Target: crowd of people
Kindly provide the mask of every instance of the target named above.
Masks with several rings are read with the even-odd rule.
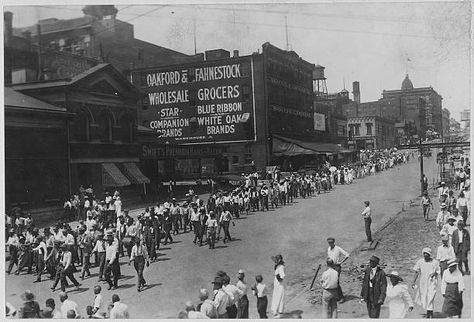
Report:
[[[191,231],[194,235],[193,242],[198,246],[207,245],[211,250],[222,239],[223,244],[232,241],[230,228],[240,216],[259,211],[266,211],[292,203],[295,198],[307,198],[332,191],[337,184],[351,184],[353,180],[385,170],[406,162],[413,157],[412,153],[393,151],[385,155],[378,154],[360,164],[335,167],[328,164],[313,173],[285,173],[277,171],[260,177],[258,173],[244,175],[241,186],[213,192],[205,203],[191,188],[184,200],[179,202],[174,198],[147,208],[135,219],[123,208],[119,191],[108,193],[99,201],[91,186],[86,189],[82,188],[64,205],[70,219],[78,219],[78,225],[74,228],[66,222],[60,222],[40,230],[30,217],[17,208],[7,218],[7,248],[10,258],[7,273],[18,275],[24,271],[35,277],[31,282],[41,282],[45,273],[52,282],[51,289],[54,293],[59,283],[62,295],[72,283],[77,289],[81,286],[74,274],[79,272],[80,280],[90,279],[92,268],[98,269],[98,282],[106,283],[111,290],[120,289],[119,282],[121,278],[120,261],[123,256],[128,263],[133,262],[137,275],[137,291],[141,292],[147,288],[144,276],[144,268],[157,259],[157,252],[163,244],[173,243],[173,236]],[[228,281],[229,277],[220,273],[214,284],[223,288],[229,296],[228,302],[237,307],[236,317],[248,318],[248,304],[243,297],[246,292],[244,271],[239,271],[238,283],[234,286]],[[282,257],[278,255],[274,259],[276,263],[271,310],[276,317],[283,312],[284,284],[284,265]],[[266,290],[262,275],[257,277],[252,291],[257,298],[257,310],[262,318],[266,317]],[[186,305],[186,309],[181,314],[189,317],[203,312],[202,306]],[[200,297],[203,303],[210,298],[209,291],[201,290]],[[209,313],[208,317],[215,317],[223,314],[223,308],[215,305],[217,313]],[[100,316],[112,316],[112,312],[101,309]],[[217,288],[214,292],[214,304],[222,291]],[[335,258],[334,263],[339,277],[340,264]],[[56,312],[57,316],[68,317],[67,313]],[[234,312],[225,311],[228,316],[234,316]],[[97,285],[94,289],[100,293],[101,286]],[[93,315],[98,312],[91,304]],[[233,293],[233,299],[228,293]],[[213,310],[206,308],[205,312]]]

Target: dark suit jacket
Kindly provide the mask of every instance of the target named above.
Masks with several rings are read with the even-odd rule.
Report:
[[[387,280],[385,273],[380,267],[378,267],[373,280],[373,289],[374,293],[373,300],[374,303],[372,303],[372,299],[369,299],[369,287],[370,271],[371,269],[369,265],[365,272],[361,293],[361,297],[368,303],[376,304],[379,300],[383,302],[386,296]]]
[[[463,229],[463,239],[462,244],[459,244],[459,229],[457,229],[453,232],[452,239],[452,244],[455,254],[457,254],[461,252],[468,252],[470,249],[470,237],[469,232],[465,229]]]

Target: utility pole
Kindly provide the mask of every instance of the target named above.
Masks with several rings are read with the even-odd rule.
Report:
[[[423,195],[424,191],[424,184],[423,180],[424,176],[424,172],[423,155],[423,147],[421,146],[422,142],[422,141],[421,137],[419,142],[420,146],[419,150],[420,156],[420,175],[421,191],[421,195]]]
[[[196,35],[196,19],[194,16],[193,22],[194,40],[194,52],[195,56],[197,54],[197,50]]]
[[[289,51],[289,42],[288,31],[287,16],[285,16],[285,24],[286,40],[286,50]]]

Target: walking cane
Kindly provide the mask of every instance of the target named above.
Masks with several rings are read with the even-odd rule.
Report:
[[[310,289],[310,290],[314,290],[313,287],[317,276],[320,270],[321,266],[321,265],[320,263],[317,269],[311,284]]]

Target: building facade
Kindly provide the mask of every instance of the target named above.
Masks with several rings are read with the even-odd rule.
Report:
[[[92,186],[99,195],[104,191],[117,188],[134,190],[136,185],[141,185],[150,181],[142,175],[137,165],[139,161],[139,146],[137,142],[137,108],[140,92],[118,71],[110,64],[100,64],[69,79],[43,81],[11,85],[10,88],[23,94],[62,108],[73,115],[72,119],[65,130],[67,135],[57,135],[57,140],[66,138],[66,145],[57,145],[60,152],[67,155],[68,176],[67,180],[69,188],[64,190],[64,194],[76,192],[81,185],[85,187]],[[28,146],[24,145],[20,148],[28,150]]]
[[[444,108],[442,110],[442,136],[445,141],[449,141],[450,139],[450,112],[448,109]]]
[[[368,150],[391,149],[396,143],[396,133],[395,124],[393,121],[376,116],[360,116],[358,117],[352,117],[348,118],[347,123],[349,139],[348,143],[350,148],[361,150]]]
[[[407,130],[399,131],[400,136],[397,141],[408,140],[412,140],[413,135],[423,138],[428,138],[439,137],[443,134],[442,115],[442,97],[431,87],[423,87],[415,88],[407,74],[399,90],[383,90],[382,94],[382,98],[377,101],[360,103],[354,102],[344,105],[343,109],[344,113],[347,117],[372,116],[377,116],[394,121],[399,124],[398,128]]]
[[[70,190],[69,181],[68,126],[73,116],[64,108],[49,104],[6,87],[4,92],[5,174],[5,201],[7,210],[13,207],[30,208],[52,206],[63,201],[67,197]]]

